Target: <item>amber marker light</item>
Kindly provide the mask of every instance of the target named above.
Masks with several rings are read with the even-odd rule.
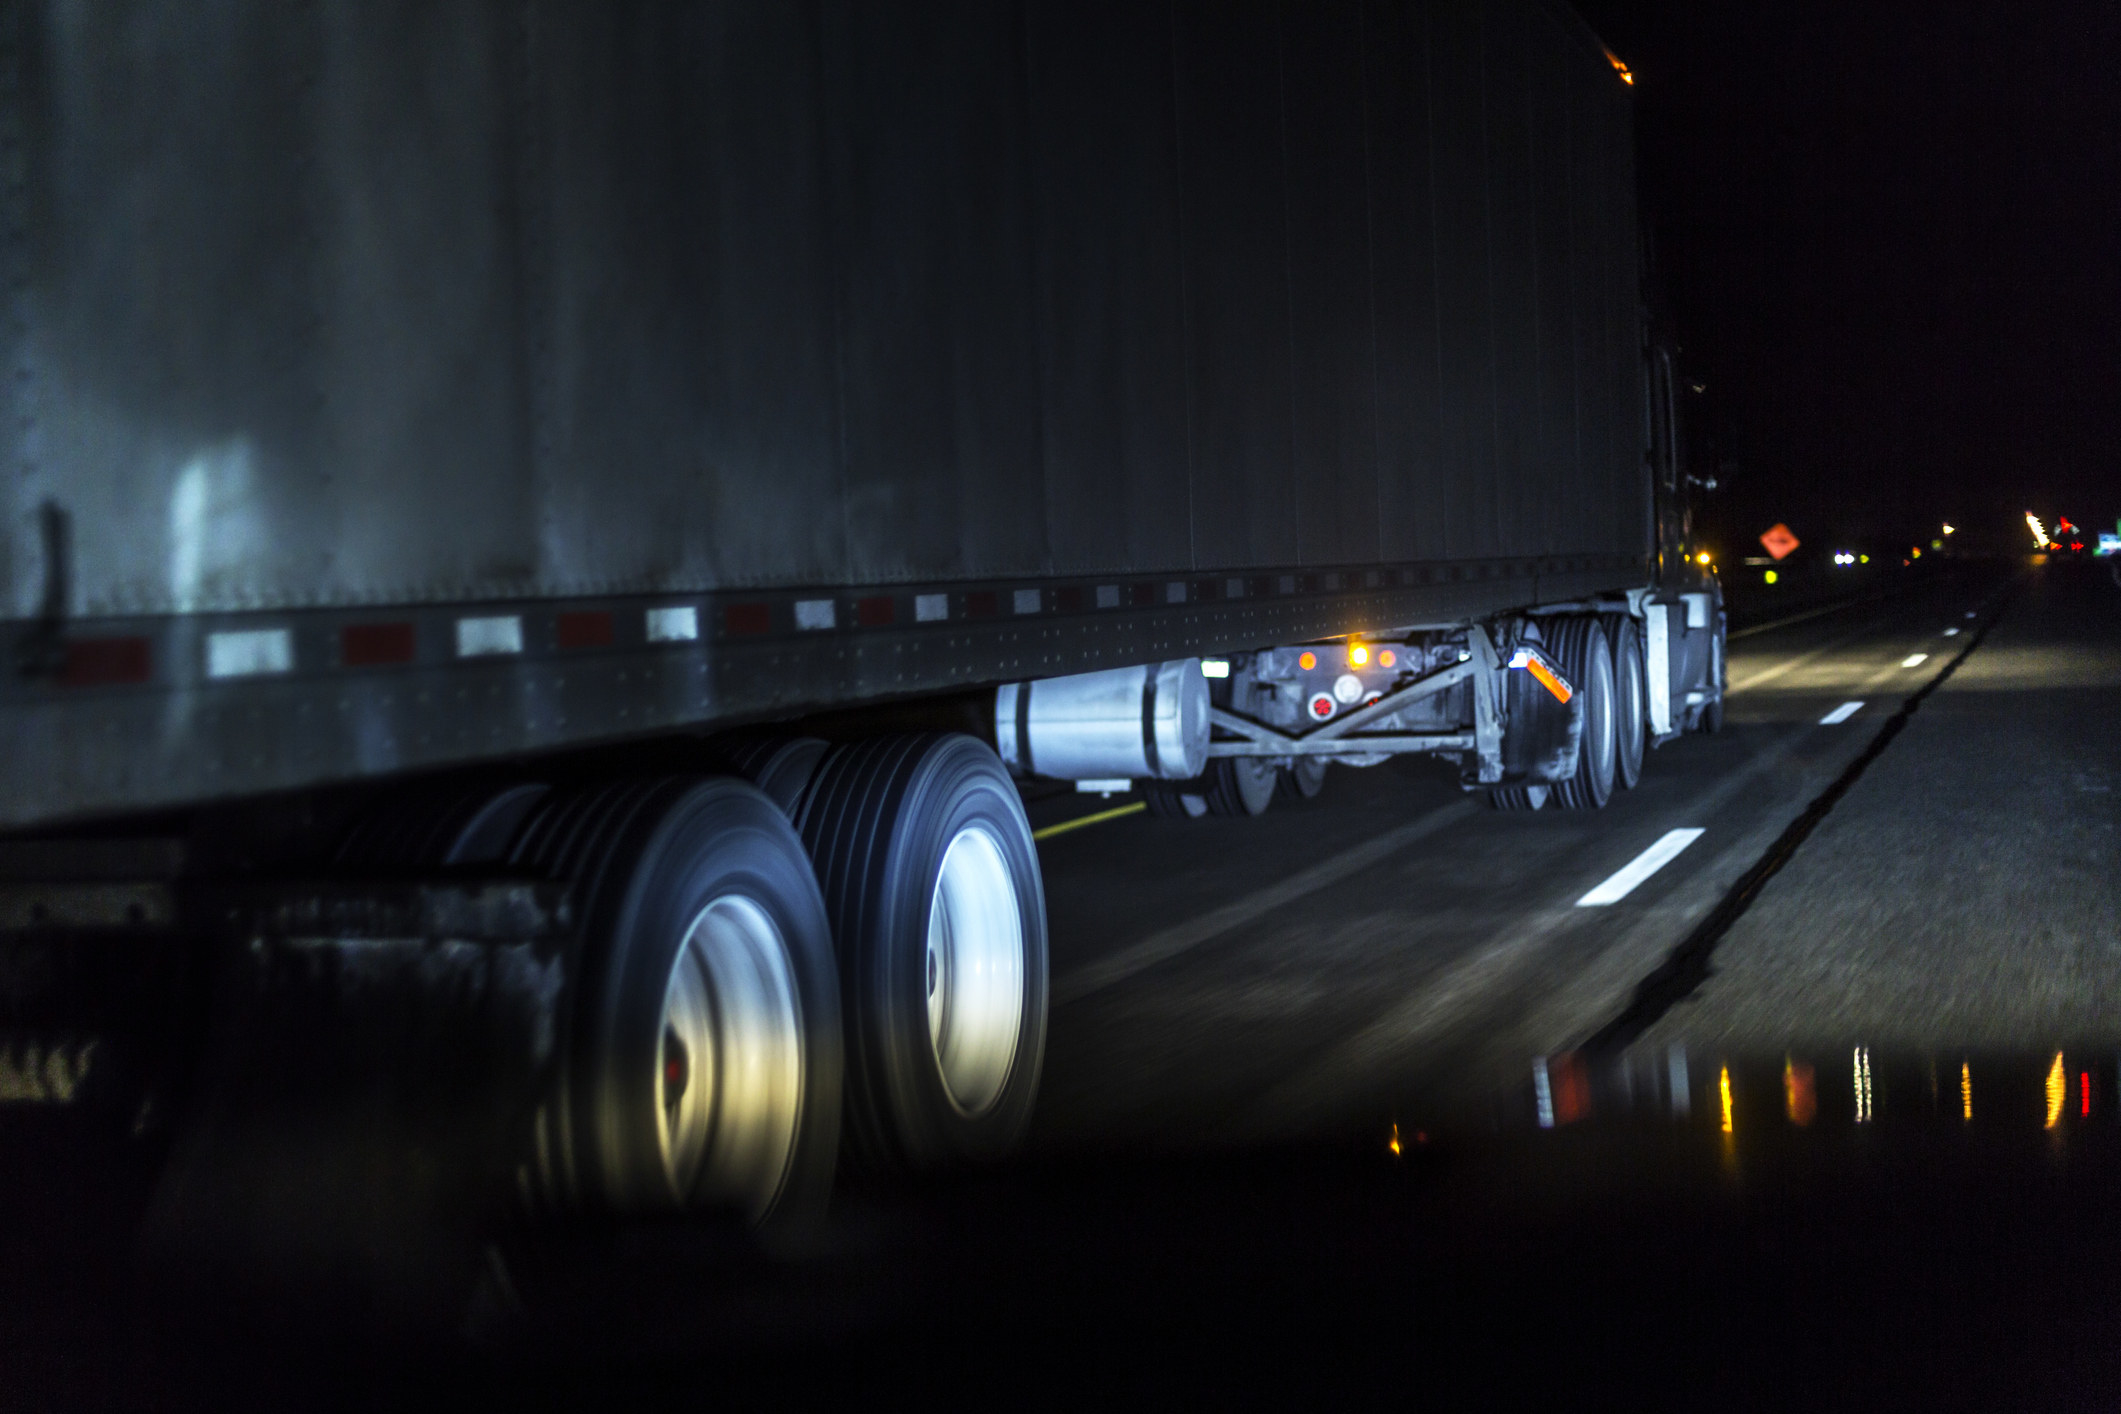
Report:
[[[2063,1053],[2056,1052],[2045,1082],[2046,1114],[2044,1128],[2052,1130],[2059,1124],[2066,1098],[2068,1085]]]
[[[1711,563],[1711,556],[1709,552],[1705,551],[1696,556],[1699,564],[1706,566]]]
[[[1362,667],[1369,661],[1370,653],[1369,649],[1363,645],[1359,643],[1350,646],[1348,653],[1348,660],[1351,665],[1357,667]]]
[[[1380,666],[1387,668],[1395,667],[1397,660],[1396,653],[1390,649],[1386,649],[1379,652],[1378,659]]]
[[[1719,1091],[1721,1107],[1721,1131],[1726,1134],[1733,1134],[1733,1102],[1729,1070],[1727,1066],[1719,1070]]]
[[[1309,671],[1315,668],[1317,663],[1316,654],[1305,650],[1299,657],[1298,662],[1299,668],[1305,671]]]
[[[1396,1123],[1392,1127],[1392,1131],[1388,1146],[1389,1152],[1396,1157],[1402,1154],[1402,1146]]]

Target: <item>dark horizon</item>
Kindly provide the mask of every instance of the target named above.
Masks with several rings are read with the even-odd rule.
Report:
[[[1807,541],[1927,537],[1943,519],[2013,546],[2023,510],[2111,528],[2121,500],[2111,469],[2121,434],[2121,361],[2113,339],[2121,297],[2121,87],[2111,78],[2121,49],[2121,11],[2053,7],[2003,11],[1968,3],[1839,5],[1810,0],[1775,8],[1675,0],[1582,0],[1579,9],[1635,73],[1643,224],[1691,378],[1708,386],[1694,401],[1697,453],[1739,465],[1705,513],[1729,553],[1758,553],[1751,537],[1782,519]]]

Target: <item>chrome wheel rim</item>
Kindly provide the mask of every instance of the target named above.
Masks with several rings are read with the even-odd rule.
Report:
[[[674,961],[664,1003],[655,1079],[658,1130],[665,1170],[678,1203],[738,1207],[755,1221],[769,1211],[785,1182],[800,1120],[803,1083],[802,1029],[790,951],[778,926],[758,903],[731,895],[713,901],[694,917]]]
[[[930,905],[925,964],[929,1035],[946,1095],[960,1112],[975,1116],[991,1109],[1001,1095],[1014,1064],[1025,1004],[1024,932],[1015,880],[999,841],[985,826],[974,824],[961,829],[945,850]]]

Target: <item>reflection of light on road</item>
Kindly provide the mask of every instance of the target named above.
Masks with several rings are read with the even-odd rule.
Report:
[[[1690,1116],[1690,1088],[1686,1054],[1683,1046],[1675,1044],[1668,1048],[1667,1062],[1672,1112],[1674,1119],[1684,1120]]]
[[[1810,1064],[1796,1063],[1786,1055],[1784,1077],[1786,1113],[1791,1122],[1801,1127],[1811,1123],[1816,1113],[1816,1094],[1814,1070]]]
[[[1854,1049],[1854,1076],[1855,1122],[1860,1123],[1870,1122],[1872,1116],[1872,1081],[1868,1048],[1859,1046]]]
[[[1732,1093],[1729,1070],[1726,1065],[1719,1070],[1719,1091],[1721,1107],[1721,1129],[1724,1134],[1734,1133]]]
[[[1972,1110],[1970,1067],[1969,1063],[1962,1062],[1960,1082],[1960,1092],[1962,1103],[1962,1119],[1971,1122]]]
[[[1389,1152],[1395,1156],[1401,1155],[1402,1147],[1396,1123],[1392,1127],[1392,1131],[1388,1146]]]
[[[2067,1083],[2063,1054],[2058,1051],[2054,1057],[2046,1081],[2045,1088],[2047,1109],[2044,1127],[2052,1130],[2058,1125],[2066,1098]]]

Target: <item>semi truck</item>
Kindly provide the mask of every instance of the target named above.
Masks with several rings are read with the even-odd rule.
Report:
[[[1046,902],[1023,793],[1035,781],[1142,792],[1167,830],[1316,793],[1324,773],[1423,753],[1502,809],[1597,809],[1639,778],[1647,750],[1721,719],[1721,593],[1692,543],[1671,352],[1645,314],[1626,68],[1572,12],[1548,0],[728,0],[696,5],[515,0],[385,0],[349,7],[26,0],[0,9],[0,210],[7,465],[0,517],[0,1110],[105,1114],[199,1154],[246,1136],[223,1168],[260,1188],[293,1180],[274,1146],[354,1090],[418,1112],[443,1077],[476,1093],[446,1127],[530,1211],[720,1212],[757,1225],[815,1209],[844,1163],[923,1169],[1005,1153],[1032,1113],[1048,1021]]]

